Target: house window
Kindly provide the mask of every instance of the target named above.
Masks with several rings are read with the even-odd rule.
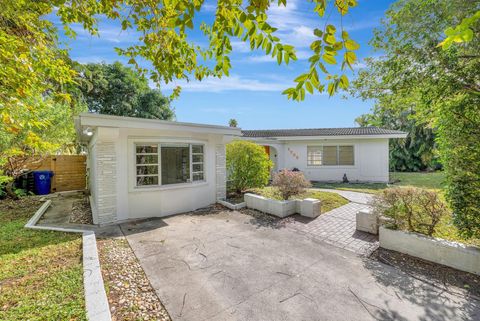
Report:
[[[310,166],[317,166],[322,165],[322,147],[320,146],[308,146],[307,149],[307,165]]]
[[[307,166],[319,166],[323,165],[327,166],[336,165],[345,166],[354,165],[354,145],[339,145],[335,146],[307,146]]]
[[[159,169],[158,145],[136,145],[136,186],[159,185],[159,176],[158,178]]]
[[[204,180],[204,146],[197,144],[136,144],[136,186],[157,186],[192,182]]]

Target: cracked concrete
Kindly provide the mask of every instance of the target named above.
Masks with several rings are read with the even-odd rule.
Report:
[[[209,215],[179,215],[162,219],[154,219],[141,222],[125,224],[121,227],[160,299],[167,309],[173,320],[246,320],[264,321],[279,320],[439,320],[472,320],[480,318],[480,303],[476,299],[459,296],[413,278],[394,268],[305,236],[291,228],[272,227],[250,216],[234,211],[227,211]]]

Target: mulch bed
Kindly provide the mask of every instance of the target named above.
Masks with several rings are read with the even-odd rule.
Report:
[[[92,214],[90,204],[88,199],[89,198],[85,196],[83,199],[73,202],[72,207],[72,212],[70,218],[70,223],[83,224],[93,224]]]
[[[435,286],[460,295],[472,296],[472,299],[480,300],[480,276],[466,272],[461,271],[442,265],[427,261],[394,251],[378,248],[370,257],[385,264],[393,266],[398,268],[412,277]]]
[[[148,320],[171,321],[171,318],[156,294],[126,239],[122,238],[106,238],[97,240],[102,271],[113,321],[128,320]]]
[[[226,201],[231,204],[235,204],[233,205],[239,204],[244,202],[244,198],[243,195],[234,194],[230,194],[228,195],[227,196]]]

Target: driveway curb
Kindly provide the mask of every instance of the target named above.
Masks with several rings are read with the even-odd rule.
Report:
[[[23,227],[32,229],[74,233],[82,233],[83,261],[84,290],[87,319],[91,321],[111,321],[111,314],[102,276],[98,254],[95,233],[89,230],[75,229],[65,228],[45,225],[39,226],[36,224],[51,204],[51,200],[47,200],[42,205],[27,223]]]

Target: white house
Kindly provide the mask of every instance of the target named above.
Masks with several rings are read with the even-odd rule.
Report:
[[[233,139],[247,139],[263,145],[275,164],[274,170],[285,168],[291,169],[296,168],[304,172],[308,179],[320,181],[341,181],[344,174],[352,181],[387,182],[389,177],[388,162],[389,153],[388,142],[389,138],[405,138],[406,133],[372,127],[362,128],[272,130],[242,130],[229,127],[83,113],[74,120],[78,138],[88,149],[87,164],[91,206],[94,224],[104,224],[139,218],[158,217],[190,211],[212,204],[226,196],[226,178],[225,145]]]
[[[135,218],[162,216],[194,210],[215,203],[217,199],[226,197],[225,144],[233,138],[241,135],[240,129],[228,127],[104,115],[83,113],[75,121],[77,135],[80,141],[88,147],[88,178],[94,224],[105,224]]]
[[[243,139],[249,140],[265,146],[266,151],[274,163],[274,171],[285,168],[290,169],[297,169],[303,172],[306,178],[313,181],[341,181],[345,173],[349,181],[370,182],[389,182],[389,139],[406,137],[407,133],[399,131],[372,127],[358,127],[356,128],[327,128],[305,129],[267,130],[242,130]]]

